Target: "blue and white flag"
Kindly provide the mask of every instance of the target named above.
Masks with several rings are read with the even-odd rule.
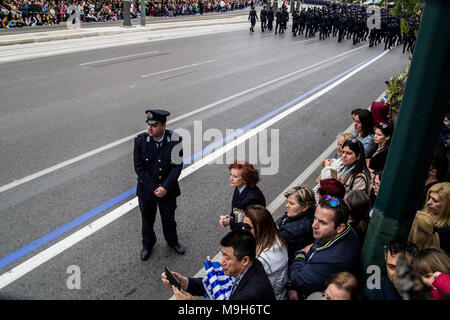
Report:
[[[232,277],[225,275],[223,270],[219,262],[213,262],[209,260],[204,262],[204,266],[206,271],[206,276],[203,280],[203,284],[206,291],[205,298],[208,297],[212,300],[228,300],[231,294],[232,286]]]

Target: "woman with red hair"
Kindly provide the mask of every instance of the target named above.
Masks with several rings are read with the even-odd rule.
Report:
[[[264,196],[260,189],[256,185],[260,180],[259,171],[251,164],[247,162],[240,162],[234,161],[234,163],[229,166],[230,174],[230,185],[235,188],[232,200],[231,209],[231,214],[224,216],[220,216],[220,225],[223,227],[230,225],[230,229],[233,230],[242,229],[243,223],[244,210],[250,205],[255,204],[266,206],[266,201]]]

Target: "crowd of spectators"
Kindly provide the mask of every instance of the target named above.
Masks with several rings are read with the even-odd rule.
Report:
[[[80,13],[80,22],[87,22],[115,21],[123,19],[123,0],[117,0],[15,0],[0,0],[0,28],[17,28],[29,26],[55,25],[67,22],[68,18],[77,11]],[[244,0],[213,0],[209,1],[193,0],[146,0],[146,16],[158,17],[165,16],[192,15],[208,12],[223,12],[243,9],[250,4]],[[140,17],[140,1],[132,0],[130,4],[130,17],[131,19]]]
[[[246,292],[249,299],[308,300],[353,300],[450,299],[450,188],[448,164],[450,114],[446,114],[438,145],[435,151],[424,187],[425,199],[418,199],[418,207],[408,239],[390,241],[384,245],[385,257],[384,275],[372,283],[367,280],[360,262],[361,251],[373,211],[394,130],[394,123],[388,111],[388,102],[373,102],[377,112],[360,108],[352,110],[353,130],[338,134],[337,151],[333,159],[323,159],[321,172],[315,187],[300,185],[286,191],[284,195],[286,199],[285,212],[276,220],[267,209],[264,193],[257,185],[260,180],[259,171],[249,162],[236,162],[230,165],[230,183],[234,190],[230,214],[220,217],[220,226],[224,228],[230,227],[232,233],[249,231],[256,241],[250,258],[232,255],[243,250],[238,244],[232,248],[222,248],[230,255],[222,258],[221,264],[226,274],[234,278],[238,293]],[[192,294],[205,291],[194,291],[188,283],[201,283],[202,279],[187,278],[177,274],[187,287],[173,290],[177,299],[192,299]],[[259,267],[262,287],[258,289],[246,281],[246,271]],[[266,290],[270,281],[274,295],[268,295],[259,290]],[[244,298],[231,293],[230,300]],[[170,286],[166,276],[162,275],[162,282]]]

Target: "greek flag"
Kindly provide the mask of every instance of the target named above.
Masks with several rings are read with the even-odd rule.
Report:
[[[203,284],[206,291],[205,298],[208,297],[212,300],[228,300],[231,294],[232,286],[232,278],[225,275],[221,266],[219,262],[213,262],[209,260],[204,262],[204,266],[206,271],[206,276],[203,280]]]

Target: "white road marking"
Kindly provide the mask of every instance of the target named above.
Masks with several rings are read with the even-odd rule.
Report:
[[[311,175],[316,170],[321,166],[322,160],[327,159],[330,154],[336,149],[337,145],[337,139],[335,139],[322,154],[317,157],[305,170],[284,189],[267,207],[268,211],[272,213],[276,212],[286,200],[285,200],[284,192],[296,186],[302,185]],[[206,275],[206,271],[203,267],[192,277],[197,278],[199,277],[204,278]],[[211,260],[212,261],[219,262],[222,257],[220,250]],[[353,127],[353,123],[343,131],[344,132],[350,132]],[[384,91],[375,101],[380,101],[385,94]],[[168,300],[174,300],[175,296],[174,295]]]
[[[136,196],[135,198],[101,217],[80,230],[58,242],[52,246],[40,253],[27,260],[0,276],[0,290],[54,257],[105,226],[138,206],[138,200]],[[237,139],[229,143],[223,147],[197,162],[182,171],[179,180],[184,178],[198,170],[207,164],[256,134],[286,117],[311,102],[328,92],[343,82],[381,58],[391,50],[387,50],[354,70],[305,100],[293,106],[276,116],[257,127],[249,131]]]
[[[200,65],[209,63],[217,61],[214,59],[210,60],[208,60],[203,62],[192,64],[180,67],[170,69],[162,71],[152,73],[140,76],[143,78],[146,78],[151,76],[174,71],[192,67]]]
[[[94,61],[85,63],[79,64],[79,66],[83,66],[92,64],[104,62],[116,60],[132,57],[134,57],[151,54],[159,52],[160,51],[152,51],[150,52],[149,52],[137,54],[130,55],[118,57],[107,59]]]
[[[85,153],[73,158],[60,163],[30,175],[13,181],[0,187],[0,193],[36,179],[50,173],[102,152],[134,139],[138,135],[144,131],[141,131],[128,136],[108,144]],[[168,125],[184,119],[212,108],[223,103],[273,84],[292,76],[339,58],[368,46],[368,44],[354,49],[350,50],[307,67],[293,72],[280,77],[243,91],[220,100],[205,106],[184,114],[167,122]]]

